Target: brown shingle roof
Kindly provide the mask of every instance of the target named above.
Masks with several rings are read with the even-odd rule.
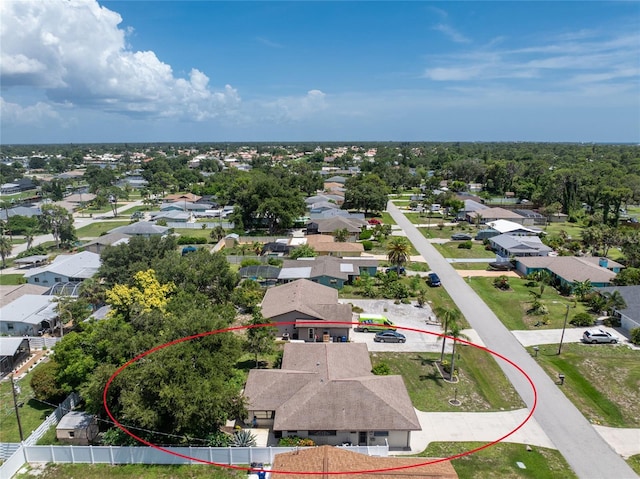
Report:
[[[296,474],[296,472],[344,472],[373,471],[403,467],[407,468],[380,472],[373,472],[355,475],[361,479],[457,479],[458,477],[450,461],[445,461],[434,464],[420,465],[434,460],[430,458],[387,457],[370,456],[331,446],[320,446],[276,455],[274,461],[272,470],[281,472],[271,472],[271,479],[307,479],[312,476],[308,474]],[[331,477],[348,477],[346,476],[332,475]]]
[[[338,293],[336,289],[315,283],[304,278],[296,281],[268,289],[262,301],[262,315],[268,319],[295,311],[321,320],[342,321],[351,321],[352,315],[350,304],[338,304]]]
[[[275,410],[274,430],[420,430],[420,425],[401,376],[376,376],[371,373],[371,364],[365,343],[319,343],[307,344],[289,343],[285,345],[281,370],[252,370],[249,375],[244,393],[248,401],[248,410]]]

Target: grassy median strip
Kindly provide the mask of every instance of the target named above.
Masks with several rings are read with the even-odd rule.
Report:
[[[529,479],[554,479],[559,478],[568,479],[577,477],[559,452],[551,449],[534,447],[529,452],[524,444],[499,443],[470,455],[453,460],[452,464],[460,479],[490,478]],[[448,457],[468,451],[482,446],[482,443],[468,442],[444,443],[432,443],[420,455],[426,457]],[[525,469],[519,468],[518,463],[524,464]]]

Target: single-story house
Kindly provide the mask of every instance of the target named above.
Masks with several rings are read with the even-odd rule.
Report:
[[[481,224],[485,224],[488,222],[504,219],[524,225],[533,225],[533,219],[526,218],[512,211],[502,208],[497,207],[495,208],[488,208],[465,213],[467,222],[475,224],[477,221]]]
[[[11,372],[18,367],[24,361],[29,358],[31,352],[28,338],[10,337],[0,337],[0,377]]]
[[[13,285],[0,285],[0,307],[5,306],[24,295],[43,295],[50,289],[48,286],[44,286],[31,284],[25,283],[27,284]]]
[[[316,195],[309,197],[304,200],[307,205],[311,205],[314,203],[325,201],[326,202],[332,202],[341,205],[344,200],[343,196],[330,194],[323,193],[323,194]]]
[[[87,446],[93,442],[97,436],[99,431],[97,420],[93,415],[80,411],[71,411],[62,417],[56,428],[56,438],[61,442],[69,444]]]
[[[324,211],[329,210],[340,209],[339,205],[325,201],[320,201],[309,205],[308,209],[311,214],[316,213],[320,213]]]
[[[636,328],[640,328],[640,285],[634,285],[632,286],[618,286],[599,288],[600,293],[611,293],[614,291],[618,291],[624,300],[626,304],[625,308],[614,311],[614,316],[620,318],[621,324],[621,328],[628,332]]]
[[[163,198],[166,202],[177,202],[182,201],[195,202],[199,201],[202,197],[198,195],[191,193],[180,193],[176,194],[172,194],[168,195]]]
[[[16,216],[32,217],[41,215],[41,210],[35,207],[17,206],[6,210],[4,209],[0,210],[0,220],[5,221],[9,218]]]
[[[517,257],[515,267],[518,272],[524,276],[539,270],[547,270],[558,285],[570,288],[577,282],[590,281],[593,287],[602,287],[611,286],[616,274],[624,266],[612,260],[596,257],[552,256]]]
[[[58,255],[51,263],[41,267],[34,268],[24,273],[24,276],[29,284],[50,285],[62,282],[79,282],[92,277],[96,274],[101,265],[100,255],[89,251],[85,251],[70,255]]]
[[[497,220],[495,221],[487,222],[486,225],[500,234],[508,234],[512,236],[537,236],[544,233],[541,229],[537,228],[527,227],[515,222],[507,220]]]
[[[338,303],[338,291],[333,288],[312,282],[306,279],[300,279],[293,282],[284,284],[268,289],[261,303],[262,314],[264,318],[272,321],[278,329],[277,336],[288,335],[292,339],[298,339],[310,342],[321,341],[337,341],[348,340],[353,318],[351,305]],[[330,324],[333,322],[344,322],[350,324]]]
[[[131,236],[141,236],[145,237],[158,236],[163,236],[167,234],[170,228],[154,224],[154,223],[142,221],[140,221],[109,230],[108,233],[122,233]]]
[[[547,217],[536,211],[531,209],[513,209],[514,212],[524,217],[533,219],[533,225],[546,225],[548,222]]]
[[[410,447],[411,431],[422,430],[401,375],[374,375],[367,347],[365,343],[318,343],[314,344],[286,343],[284,349],[281,369],[254,369],[250,371],[244,391],[249,418],[254,418],[260,427],[271,427],[275,437],[294,436],[310,438],[320,445],[338,445],[346,442],[358,445],[388,445],[393,448],[405,449]]]
[[[364,247],[362,243],[350,242],[336,242],[333,236],[323,235],[311,235],[306,237],[308,245],[314,249],[319,256],[324,256],[324,255],[340,257],[356,257],[361,256],[364,251]]]
[[[502,234],[488,239],[490,245],[497,254],[503,258],[530,256],[546,256],[554,250],[546,245],[536,236],[513,236],[510,234]]]
[[[101,254],[107,246],[116,246],[124,243],[128,243],[130,236],[125,233],[110,233],[103,235],[81,246],[85,251],[89,251],[97,254]]]
[[[307,235],[313,235],[317,234],[326,235],[335,235],[335,232],[339,230],[346,229],[349,234],[347,241],[356,241],[358,238],[361,231],[367,227],[368,223],[364,220],[348,217],[337,216],[333,218],[313,220],[306,225],[306,229]]]
[[[301,258],[297,260],[285,260],[278,276],[279,282],[284,283],[291,282],[298,279],[307,279],[320,284],[334,288],[340,289],[346,284],[351,284],[354,280],[365,272],[370,276],[375,276],[379,262],[375,259],[357,257],[341,258],[330,256],[320,256],[311,258]]]
[[[156,212],[152,212],[150,215],[152,221],[157,221],[163,219],[170,222],[186,223],[192,220],[192,216],[191,213],[181,210],[166,210],[164,211]]]
[[[57,325],[57,320],[58,314],[56,310],[57,305],[54,301],[55,297],[42,295],[25,294],[12,302],[0,308],[0,335],[15,336],[37,336],[41,330],[49,328],[54,329]]]
[[[416,457],[388,456],[384,457],[368,455],[333,446],[317,446],[319,447],[303,448],[290,452],[276,454],[272,467],[271,479],[308,479],[310,472],[338,473],[342,472],[346,474],[351,472],[357,479],[389,479],[393,478],[412,479],[459,479],[450,461],[445,461],[424,465],[429,462],[435,462],[434,458]],[[368,473],[357,473],[361,471],[373,471]]]

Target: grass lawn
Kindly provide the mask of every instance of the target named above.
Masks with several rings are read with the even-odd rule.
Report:
[[[456,384],[444,382],[434,362],[441,356],[437,353],[399,353],[383,352],[371,353],[372,365],[384,362],[390,367],[392,374],[401,374],[413,404],[418,409],[424,411],[492,411],[518,409],[525,406],[492,356],[488,353],[470,346],[458,346],[455,353],[460,355],[460,360],[456,359],[456,366],[459,370],[459,380]],[[457,399],[462,402],[461,406],[451,406],[448,401],[454,397],[457,388]]]
[[[449,222],[451,219],[434,213],[429,218],[425,213],[411,212],[405,212],[405,215],[409,221],[413,224],[427,224],[436,225],[442,222]]]
[[[552,235],[556,236],[560,235],[563,231],[574,240],[581,240],[582,236],[582,230],[585,228],[579,223],[575,223],[564,222],[560,223],[548,223],[547,227],[542,227],[543,231],[545,231],[548,235]]]
[[[471,270],[486,271],[488,263],[486,262],[479,263],[475,262],[464,262],[459,260],[455,262],[450,263],[453,268],[457,270]]]
[[[490,478],[511,479],[554,479],[559,478],[568,479],[577,477],[570,468],[566,461],[558,451],[551,449],[536,447],[531,451],[527,451],[526,446],[521,444],[505,443],[499,443],[470,455],[453,460],[452,464],[460,479]],[[432,443],[419,455],[425,457],[448,457],[483,446],[483,443],[469,443],[465,442],[447,443]],[[527,469],[520,469],[517,464],[519,462],[523,463]]]
[[[396,223],[388,212],[385,211],[384,213],[383,211],[381,217],[377,217],[377,219],[379,219],[385,224],[395,225]]]
[[[111,204],[110,206],[109,204],[102,207],[96,207],[90,206],[83,209],[83,213],[97,214],[110,212],[112,211]],[[126,205],[128,203],[117,203],[117,209],[119,209]]]
[[[495,258],[496,254],[492,251],[486,250],[482,243],[474,242],[473,241],[471,249],[459,248],[459,245],[463,243],[462,241],[454,241],[442,244],[435,244],[433,245],[441,254],[444,258]]]
[[[217,467],[204,464],[175,466],[171,465],[123,465],[113,466],[106,464],[91,465],[87,464],[47,464],[43,471],[38,471],[37,477],[41,479],[67,479],[71,478],[94,479],[112,478],[117,479],[194,479],[204,478],[213,479],[231,479],[247,477],[246,471],[241,471]],[[31,479],[36,476],[28,473],[15,475],[15,479]]]
[[[557,356],[557,345],[541,345],[537,359],[552,379],[556,380],[560,372],[566,376],[562,390],[588,420],[595,424],[616,427],[635,428],[640,427],[640,352],[623,346],[601,345],[569,344],[563,346],[561,355]]]
[[[636,455],[632,456],[627,459],[627,463],[631,466],[634,471],[640,475],[640,455]]]
[[[4,274],[0,273],[0,285],[16,285],[23,284],[26,282],[23,274]]]
[[[27,374],[24,378],[17,382],[21,389],[17,399],[18,403],[23,403],[23,407],[19,407],[20,418],[24,437],[26,439],[44,420],[55,408],[32,399],[33,393],[29,383],[31,374]],[[0,385],[0,402],[3,406],[0,412],[0,442],[19,442],[20,438],[13,403],[10,381],[3,381]]]
[[[208,240],[210,240],[211,229],[186,228],[174,228],[174,232],[182,236],[196,237],[199,238],[205,238]]]
[[[116,220],[114,221],[108,221],[96,222],[80,228],[76,230],[77,238],[96,238],[109,231],[117,227],[124,226],[130,224],[130,220]]]
[[[427,239],[438,238],[446,239],[450,238],[453,233],[460,233],[469,234],[474,238],[478,230],[474,227],[468,225],[468,223],[462,222],[452,226],[444,226],[442,229],[437,226],[425,227],[419,228],[419,230]],[[431,224],[438,225],[433,220]],[[428,224],[425,220],[422,224]]]
[[[541,300],[543,304],[547,306],[549,313],[546,317],[527,314],[527,310],[531,307],[532,296],[529,291],[539,292],[539,287],[527,287],[528,280],[521,278],[509,278],[510,291],[502,291],[493,286],[493,278],[473,277],[469,283],[475,291],[492,310],[509,330],[537,329],[555,329],[562,328],[566,311],[566,304],[571,303],[569,314],[569,322],[575,314],[587,311],[581,302],[574,309],[574,303],[565,297],[559,295],[555,289],[549,286],[545,288]],[[543,319],[548,319],[548,325],[533,326]],[[574,327],[568,324],[567,327]]]

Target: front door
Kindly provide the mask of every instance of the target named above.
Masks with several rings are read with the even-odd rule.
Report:
[[[358,445],[361,446],[366,446],[367,444],[367,432],[365,431],[361,431],[359,432],[359,436]]]
[[[315,328],[308,328],[308,340],[312,342],[315,341]]]

